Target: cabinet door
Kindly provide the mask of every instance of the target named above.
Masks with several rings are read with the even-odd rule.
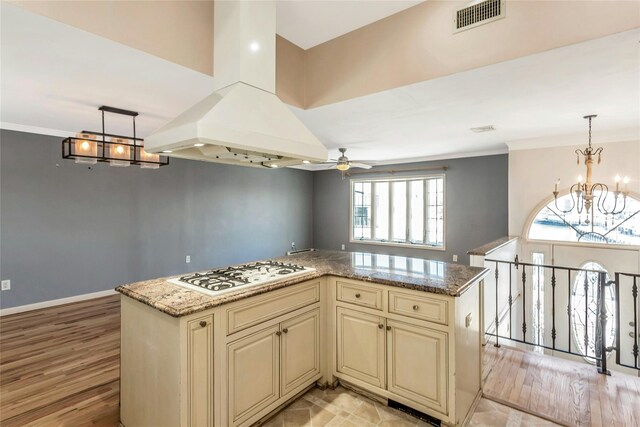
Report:
[[[282,375],[281,382],[282,396],[286,395],[297,387],[317,376],[320,372],[320,335],[319,310],[317,309],[286,321],[282,323],[281,348],[281,371]]]
[[[187,352],[188,422],[188,426],[196,427],[213,426],[213,316],[209,315],[188,322]]]
[[[279,333],[279,327],[276,325],[234,342],[228,344],[228,381],[229,417],[232,425],[238,425],[251,416],[275,401],[279,398],[279,348],[280,342]]]
[[[439,331],[388,320],[387,354],[388,366],[388,391],[426,406],[447,415],[447,388],[448,376],[447,334]]]
[[[337,371],[344,374],[381,388],[385,386],[385,347],[384,318],[338,307],[337,312]]]

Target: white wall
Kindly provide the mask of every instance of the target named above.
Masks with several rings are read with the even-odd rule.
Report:
[[[577,179],[578,175],[586,176],[586,169],[584,164],[577,165],[575,150],[586,148],[586,143],[581,145],[534,149],[518,150],[511,149],[509,153],[509,235],[523,236],[523,230],[530,215],[534,209],[547,198],[551,196],[556,180],[561,179],[560,189],[566,191]],[[630,180],[629,189],[640,194],[640,140],[602,144],[594,143],[596,147],[600,146],[604,148],[601,165],[595,164],[593,171],[593,181],[608,184],[613,184],[615,175],[628,176]]]

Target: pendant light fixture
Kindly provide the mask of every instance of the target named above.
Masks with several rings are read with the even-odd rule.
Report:
[[[616,215],[624,211],[627,205],[628,187],[629,180],[626,176],[623,180],[624,189],[620,189],[620,176],[616,174],[615,181],[615,190],[610,191],[608,186],[604,183],[592,182],[592,169],[594,162],[597,156],[597,163],[600,164],[603,147],[592,148],[592,120],[598,115],[588,115],[583,118],[588,120],[588,146],[583,150],[579,149],[575,150],[578,165],[580,164],[581,156],[586,167],[586,182],[581,175],[577,178],[577,183],[572,185],[569,192],[571,196],[571,202],[568,209],[560,209],[557,202],[559,193],[558,189],[560,181],[558,178],[553,192],[556,209],[563,214],[567,214],[575,210],[580,214],[584,211],[586,214],[585,224],[590,224],[590,213],[592,209],[597,209],[601,214],[608,215]]]
[[[62,141],[62,158],[67,159],[74,159],[77,164],[95,164],[99,162],[108,162],[111,166],[120,167],[127,167],[131,165],[138,165],[142,168],[149,169],[157,169],[161,166],[169,165],[169,158],[144,151],[143,139],[137,137],[135,119],[138,114],[137,112],[106,106],[102,106],[97,109],[102,112],[102,132],[88,131],[83,130],[74,137],[68,137]],[[110,134],[105,132],[105,112],[128,116],[132,117],[133,136]]]

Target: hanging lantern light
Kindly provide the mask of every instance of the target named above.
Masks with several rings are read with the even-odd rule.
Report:
[[[96,140],[96,135],[88,133],[83,133],[81,132],[76,134],[76,138],[74,142],[75,163],[84,164],[97,164],[97,154],[98,144]]]

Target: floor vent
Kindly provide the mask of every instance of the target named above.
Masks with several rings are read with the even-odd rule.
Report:
[[[414,409],[395,401],[390,399],[388,402],[389,407],[397,409],[410,415],[423,421],[429,425],[435,427],[441,427],[441,421],[435,418]]]
[[[475,2],[455,11],[454,22],[454,32],[458,32],[479,26],[505,17],[505,0],[484,0],[486,1]]]

